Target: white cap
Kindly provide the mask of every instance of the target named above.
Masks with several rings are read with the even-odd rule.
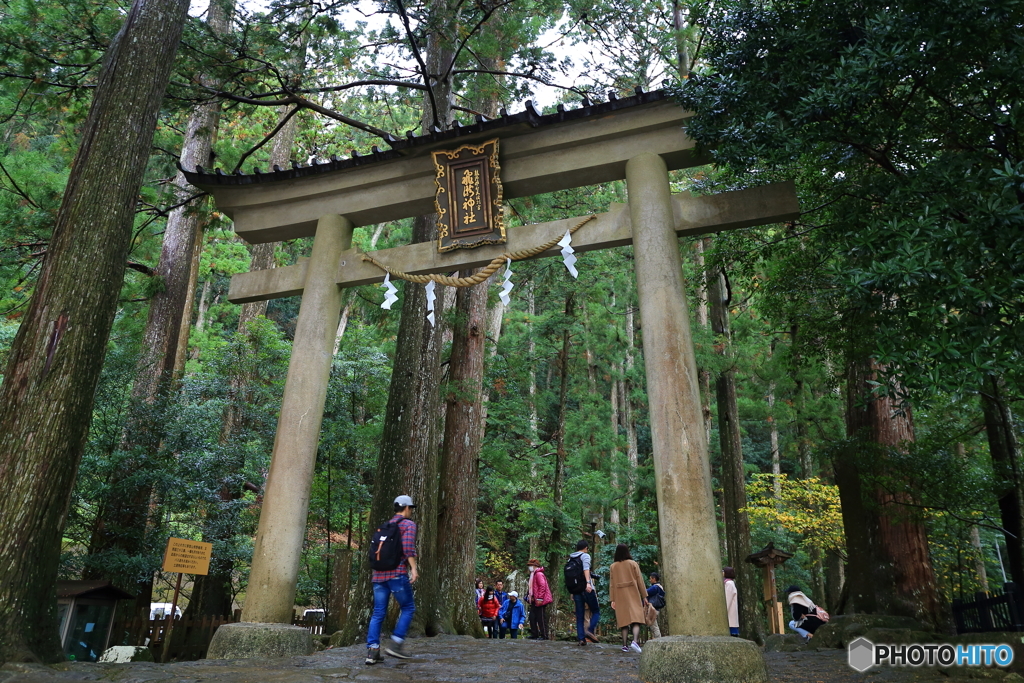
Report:
[[[416,507],[411,497],[407,495],[400,495],[394,500],[394,504],[401,507]]]
[[[511,597],[519,597],[519,595],[517,591],[512,591],[507,594]]]

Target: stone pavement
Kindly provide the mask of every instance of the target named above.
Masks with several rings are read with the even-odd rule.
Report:
[[[10,663],[0,668],[0,683],[62,683],[66,681],[108,681],[121,683],[327,683],[337,680],[460,683],[478,682],[539,683],[639,683],[638,670],[639,654],[621,652],[620,647],[606,642],[581,648],[570,642],[479,640],[469,637],[443,636],[410,640],[411,660],[399,660],[387,656],[382,664],[365,666],[365,646],[330,649],[309,656],[260,660],[205,660],[164,664],[141,663],[101,664],[70,662],[52,666]],[[772,683],[952,683],[961,679],[951,678],[933,669],[876,669],[859,675],[845,664],[845,650],[827,650],[765,654]],[[1014,673],[1008,680],[1001,670],[996,677],[983,677],[991,680],[1024,681]]]

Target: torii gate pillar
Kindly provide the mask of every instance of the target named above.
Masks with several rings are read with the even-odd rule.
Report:
[[[641,320],[658,504],[663,580],[674,588],[666,593],[670,634],[681,634],[647,642],[641,660],[640,680],[650,683],[685,681],[692,683],[767,681],[767,672],[760,651],[752,642],[726,636],[728,623],[721,572],[708,450],[702,416],[694,352],[666,164],[658,154],[644,153],[627,161],[626,178],[633,235],[634,261]]]
[[[303,537],[306,526],[312,479],[341,306],[341,291],[334,280],[341,254],[351,247],[353,224],[342,216],[326,215],[319,219],[309,262],[284,392],[273,452],[255,544],[248,594],[242,613],[243,622],[291,623],[300,556],[295,550],[295,540]]]

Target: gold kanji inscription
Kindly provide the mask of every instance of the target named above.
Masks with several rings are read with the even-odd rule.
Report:
[[[460,248],[470,248],[486,244],[505,243],[502,207],[502,190],[499,177],[498,138],[477,145],[467,144],[453,150],[433,152],[436,174],[435,181],[437,189],[435,200],[438,217],[438,249],[442,252]]]

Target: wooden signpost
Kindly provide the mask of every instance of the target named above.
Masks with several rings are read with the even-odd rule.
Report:
[[[188,573],[194,575],[207,575],[212,554],[212,543],[170,537],[165,550],[162,568],[164,572],[178,572],[171,608],[166,618],[168,622],[164,632],[163,650],[161,660],[166,662],[169,655],[172,631],[183,574]]]

